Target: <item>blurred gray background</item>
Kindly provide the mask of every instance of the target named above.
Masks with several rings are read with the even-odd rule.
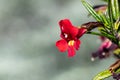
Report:
[[[74,58],[69,58],[67,57],[67,53],[60,53],[55,46],[55,42],[60,39],[59,34],[60,36],[60,30],[58,25],[58,21],[65,18],[69,18],[72,22],[74,25],[78,26],[86,22],[93,21],[95,20],[91,17],[87,17],[88,13],[81,3],[80,0],[0,0],[0,80],[92,80],[92,76],[93,77],[99,72],[105,69],[115,61],[115,59],[111,57],[107,59],[101,60],[102,61],[97,60],[93,62],[89,59],[91,59],[91,53],[95,51],[96,51],[100,44],[100,42],[96,36],[86,35],[81,38],[82,43],[80,49]],[[94,5],[105,3],[100,0],[86,0],[93,5]]]

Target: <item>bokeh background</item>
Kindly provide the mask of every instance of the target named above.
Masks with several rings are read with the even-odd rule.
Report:
[[[97,36],[85,35],[81,38],[82,43],[80,49],[74,58],[69,58],[67,57],[67,53],[60,53],[55,46],[55,42],[60,39],[59,34],[60,34],[60,30],[58,25],[58,21],[65,18],[69,18],[72,22],[74,25],[78,26],[83,23],[95,20],[91,17],[87,17],[88,13],[86,9],[82,5],[80,0],[0,0],[0,80],[92,80],[93,77],[99,72],[105,69],[115,61],[116,60],[112,57],[102,60],[98,60],[98,59],[93,62],[91,60],[91,53],[95,51],[96,51],[100,44],[100,41]],[[100,0],[86,0],[93,5],[101,4],[105,3]]]

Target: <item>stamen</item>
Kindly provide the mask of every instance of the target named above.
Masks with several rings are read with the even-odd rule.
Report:
[[[73,46],[74,44],[74,40],[70,40],[68,43],[69,46]]]

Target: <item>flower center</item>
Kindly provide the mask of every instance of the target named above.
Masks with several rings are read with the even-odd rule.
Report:
[[[74,44],[74,40],[70,40],[68,43],[69,46],[73,46]]]

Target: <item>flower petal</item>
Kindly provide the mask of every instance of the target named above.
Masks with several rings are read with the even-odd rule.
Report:
[[[79,49],[81,42],[80,40],[76,40],[74,44],[74,46],[76,49],[77,51]]]
[[[84,34],[86,33],[87,29],[83,28],[80,28],[77,36],[79,38]]]
[[[65,20],[60,20],[59,22],[60,28],[62,32],[69,33],[69,30],[72,26],[72,24],[69,19],[63,19]]]
[[[73,57],[76,53],[74,47],[75,46],[68,46],[68,57]]]
[[[66,37],[65,36],[66,33],[69,37],[75,38],[74,37],[78,34],[78,30],[79,30],[77,27],[73,26],[69,19],[63,19],[65,20],[61,20],[59,23],[61,31],[62,38]]]
[[[102,43],[99,49],[101,50],[101,49],[105,48],[109,48],[112,44],[112,42],[108,39],[106,38]]]
[[[57,41],[56,44],[56,45],[60,52],[64,52],[68,49],[68,45],[66,41],[67,40],[60,39],[62,40]]]
[[[74,27],[73,27],[69,30],[72,37],[73,38],[74,38],[78,35],[79,29],[80,28]]]

